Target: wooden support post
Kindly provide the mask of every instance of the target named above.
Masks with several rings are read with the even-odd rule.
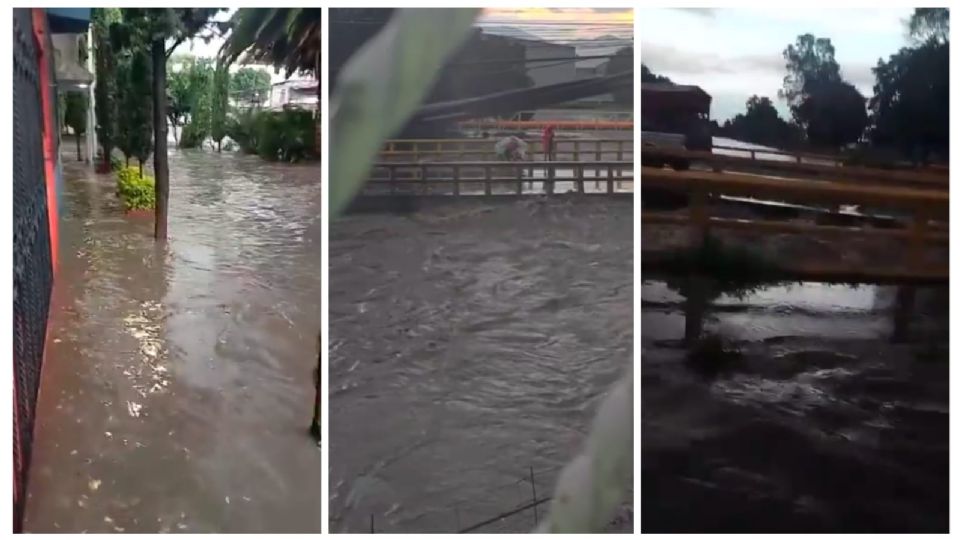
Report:
[[[708,194],[705,186],[698,182],[692,185],[690,196],[691,245],[691,249],[699,249],[703,244],[709,233]]]
[[[419,169],[420,173],[421,185],[421,194],[424,195],[428,194],[427,170],[427,166],[424,164],[420,164]]]
[[[489,196],[492,195],[491,174],[491,168],[488,164],[483,167],[484,171],[484,189],[485,195]]]
[[[453,165],[453,193],[456,197],[460,195],[460,175],[461,169],[459,165]]]
[[[607,169],[607,194],[614,194],[614,169],[611,164]]]
[[[393,165],[387,165],[389,185],[390,186],[389,190],[391,195],[394,195],[396,192],[396,167]]]
[[[517,181],[516,184],[516,195],[522,195],[523,191],[523,168],[518,166],[519,167],[515,167],[515,172]]]
[[[914,215],[908,247],[906,254],[907,259],[904,266],[908,270],[922,270],[927,264],[925,256],[926,241],[925,238],[927,234],[929,226],[929,220],[927,214],[922,211],[917,211]]]
[[[573,141],[574,149],[573,151],[574,157],[573,161],[580,161],[579,154],[580,140],[575,140]]]
[[[618,141],[617,160],[622,161],[624,160],[623,151],[623,141]],[[618,169],[617,174],[618,177],[622,177],[623,173],[622,169]]]
[[[596,141],[597,148],[596,153],[594,157],[598,161],[603,161],[603,153],[600,149],[600,141]],[[600,178],[600,167],[598,164],[597,167],[593,172],[593,178]],[[593,183],[593,188],[600,188],[600,181],[598,180]]]

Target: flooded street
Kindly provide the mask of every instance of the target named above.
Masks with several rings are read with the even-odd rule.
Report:
[[[909,330],[895,343],[891,338],[904,320],[894,317],[898,289],[863,285],[856,287],[807,283],[763,288],[742,298],[722,296],[710,304],[703,334],[719,335],[740,355],[717,374],[709,376],[689,363],[683,346],[685,298],[657,281],[644,281],[642,288],[642,532],[752,533],[803,532],[875,533],[946,532],[948,524],[948,337],[948,292],[946,288],[916,289]]]
[[[330,281],[330,401],[331,532],[392,532],[455,532],[531,502],[552,494],[558,471],[581,447],[599,399],[623,373],[632,359],[633,295],[632,201],[600,197],[543,199],[534,197],[505,202],[466,197],[404,214],[368,213],[348,215],[331,224]],[[528,510],[481,528],[477,532],[530,532],[537,517]],[[548,507],[537,509],[541,520]]]
[[[153,241],[153,216],[124,215],[117,200],[113,175],[96,175],[66,157],[62,204],[60,263],[52,303],[47,352],[41,386],[25,530],[31,532],[319,532],[321,528],[321,449],[306,432],[312,415],[321,297],[320,164],[291,166],[266,163],[255,157],[192,151],[171,153],[169,242],[165,245]]]

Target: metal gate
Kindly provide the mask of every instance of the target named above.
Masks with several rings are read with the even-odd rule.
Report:
[[[45,339],[53,276],[43,149],[43,107],[39,59],[30,9],[14,9],[13,30],[13,142],[14,177],[13,182],[13,259],[14,413],[14,527],[19,530],[23,515],[26,478],[32,442],[35,410]]]

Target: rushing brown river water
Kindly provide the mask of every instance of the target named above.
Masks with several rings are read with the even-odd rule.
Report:
[[[532,501],[531,467],[538,498],[551,495],[558,471],[580,448],[599,399],[625,371],[632,358],[633,322],[633,205],[631,200],[589,196],[582,200],[533,198],[492,203],[481,197],[441,206],[407,208],[407,214],[368,213],[348,215],[331,224],[330,281],[330,508],[332,532],[369,532],[372,518],[376,532],[455,532]],[[529,510],[480,529],[476,532],[527,532],[533,529],[535,514]]]
[[[896,318],[897,288],[861,285],[857,287],[808,283],[766,287],[740,298],[725,295],[711,301],[703,331],[721,337],[743,356],[709,377],[685,359],[684,336],[685,298],[659,281],[644,281],[641,290],[642,531],[646,533],[866,533],[947,532],[949,511],[949,358],[948,292],[946,288],[918,288],[908,317]]]
[[[61,267],[56,279],[44,373],[42,378],[25,529],[31,532],[321,532],[321,448],[306,434],[312,413],[321,298],[320,165],[269,165],[256,157],[196,152],[171,153],[170,241],[165,245],[154,242],[152,217],[123,216],[110,175],[97,175],[66,160],[61,231]]]

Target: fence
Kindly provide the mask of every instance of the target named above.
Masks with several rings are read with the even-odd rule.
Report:
[[[587,182],[594,182],[594,189],[604,185],[603,193],[610,194],[621,192],[625,183],[633,184],[633,163],[621,161],[571,162],[547,161],[521,162],[459,161],[455,162],[382,162],[373,165],[370,178],[364,186],[363,194],[416,194],[423,195],[446,194],[456,195],[479,194],[489,195],[500,194],[522,195],[530,191],[525,191],[524,183],[532,190],[535,183],[540,183],[548,193],[552,193],[558,184],[569,183],[575,187],[576,193],[587,194]],[[402,186],[409,188],[401,191]]]
[[[40,40],[35,40],[34,12],[43,10],[15,9],[13,15],[14,50],[13,55],[13,187],[14,229],[13,250],[14,434],[14,528],[19,532],[25,504],[25,486],[32,448],[34,419],[44,348],[53,277],[53,267],[47,180],[45,173],[43,124],[45,108],[42,93],[42,82],[51,80],[52,62],[44,62],[37,44],[46,34],[39,34]]]
[[[456,157],[462,160],[470,156],[482,158],[495,156],[495,139],[408,139],[406,140],[390,140],[386,142],[380,154],[382,158],[406,158],[413,162],[428,156]],[[598,161],[610,158],[620,161],[633,161],[633,139],[555,139],[554,159],[569,158],[569,161],[579,161],[583,158]],[[543,154],[542,142],[538,139],[525,140],[532,155]]]
[[[901,254],[900,266],[894,270],[879,268],[847,268],[832,266],[794,268],[797,274],[812,278],[862,277],[864,282],[873,279],[918,279],[938,281],[948,278],[948,268],[928,263],[928,248],[929,244],[943,244],[949,241],[946,221],[948,217],[949,197],[945,191],[875,186],[857,186],[832,182],[782,179],[708,172],[678,172],[662,169],[643,167],[643,187],[685,192],[690,198],[687,215],[643,211],[641,217],[643,223],[685,225],[690,227],[691,240],[696,246],[707,236],[712,228],[740,229],[764,233],[790,233],[808,236],[828,236],[839,237],[865,236],[906,241],[906,248]],[[831,205],[860,205],[891,210],[908,219],[908,227],[873,228],[837,226],[765,220],[730,219],[710,216],[710,201],[721,196]]]
[[[472,120],[462,122],[461,125],[466,128],[487,129],[542,129],[551,124],[558,129],[577,131],[610,130],[633,130],[635,123],[631,120],[591,120],[587,121],[569,120]]]
[[[938,189],[948,189],[949,177],[940,173],[924,171],[911,171],[871,168],[859,166],[843,166],[833,158],[804,155],[804,162],[799,154],[794,154],[795,161],[788,161],[763,158],[764,154],[777,155],[791,155],[784,152],[759,150],[735,149],[742,152],[749,152],[750,157],[729,155],[675,148],[656,147],[644,149],[642,153],[643,163],[649,160],[668,162],[672,160],[696,161],[709,164],[715,172],[725,168],[752,167],[761,167],[766,170],[778,172],[803,174],[835,181],[861,183],[873,182],[894,185],[911,185],[915,187]],[[735,148],[714,146],[714,148]]]

